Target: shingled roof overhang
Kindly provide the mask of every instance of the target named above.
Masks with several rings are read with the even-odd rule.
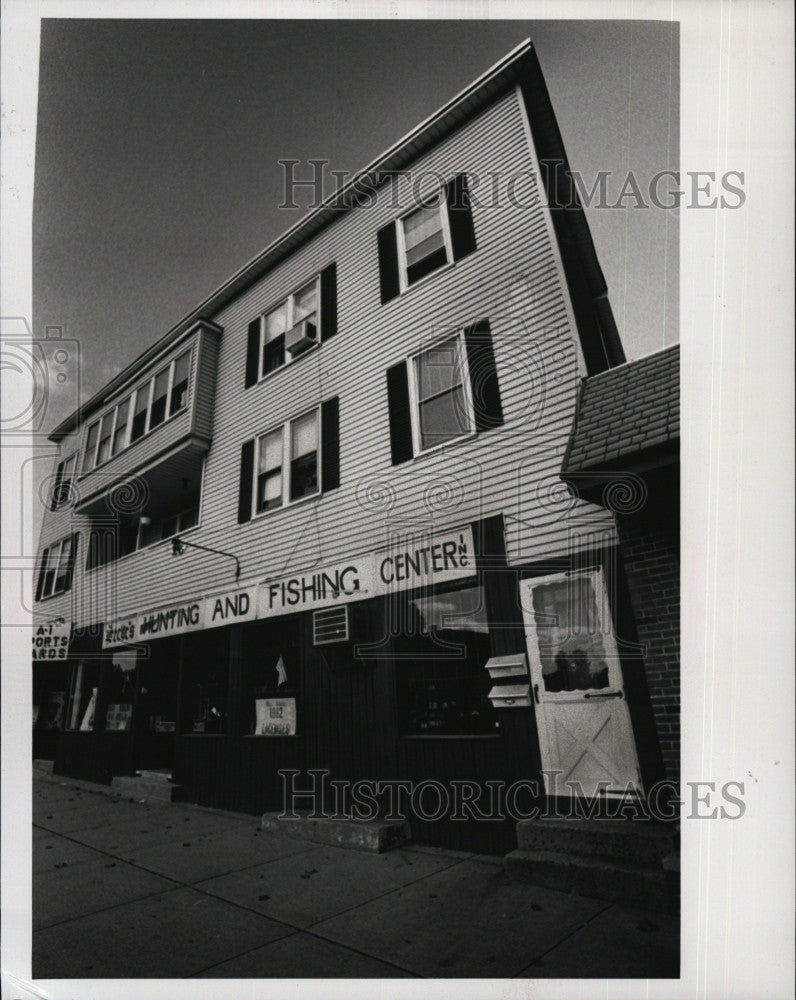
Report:
[[[372,197],[373,191],[399,170],[405,170],[411,163],[513,87],[520,85],[531,116],[531,130],[541,160],[553,160],[563,165],[563,170],[541,171],[548,198],[568,206],[554,218],[557,235],[562,240],[562,224],[579,261],[578,281],[586,286],[598,312],[611,311],[605,298],[606,286],[587,223],[569,175],[569,165],[537,56],[528,38],[372,162],[223,283],[184,318],[53,430],[49,439],[58,442],[103,405],[108,398],[120,390],[200,320],[211,320],[222,308],[318,234],[342,214]],[[607,350],[608,364],[624,361],[614,328],[606,336],[615,341]],[[556,190],[549,188],[554,181]]]
[[[670,470],[679,464],[680,436],[679,385],[679,344],[583,380],[581,387],[574,424],[564,458],[561,477],[581,498],[599,501],[605,486],[626,472],[646,477],[660,470]]]

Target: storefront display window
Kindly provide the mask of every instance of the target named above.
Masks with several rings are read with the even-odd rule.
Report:
[[[470,587],[408,600],[405,633],[395,639],[397,689],[401,728],[403,735],[469,735],[494,733],[496,729],[495,713],[487,696],[490,688],[490,678],[485,666],[491,654],[489,633],[482,587]]]
[[[228,645],[229,639],[226,628],[206,632],[195,633],[185,636],[183,692],[186,707],[185,720],[185,732],[197,734],[224,734],[227,730],[227,708],[229,673],[228,663],[229,659]]]
[[[138,727],[152,734],[172,734],[176,732],[178,679],[179,675],[180,637],[170,637],[149,645],[148,656],[139,660]]]
[[[57,731],[64,727],[69,679],[69,670],[67,664],[36,663],[33,669],[33,726],[41,731]]]
[[[137,660],[135,651],[121,651],[114,653],[110,670],[105,675],[105,731],[130,731],[132,724],[133,706],[135,701],[136,673]]]
[[[242,732],[248,735],[268,737],[296,735],[299,674],[298,627],[296,619],[279,619],[258,623],[247,630],[243,652],[243,679]]]
[[[67,717],[67,728],[71,730],[84,731],[93,731],[96,727],[96,709],[99,674],[99,665],[95,662],[81,660],[76,663],[73,674]]]

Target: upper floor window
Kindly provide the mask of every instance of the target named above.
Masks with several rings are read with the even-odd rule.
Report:
[[[447,205],[442,196],[441,191],[430,202],[401,219],[397,230],[400,256],[399,276],[402,290],[421,278],[452,260],[452,255]]]
[[[257,477],[255,499],[255,514],[274,509],[319,492],[319,427],[320,409],[316,408],[308,413],[281,426],[257,439]]]
[[[392,366],[386,373],[392,464],[398,464],[464,437],[503,425],[503,413],[489,322],[482,320],[468,328],[454,333]]]
[[[188,349],[162,368],[101,418],[89,426],[81,466],[81,475],[107,461],[185,408],[187,404],[191,349]]]
[[[41,556],[36,596],[37,601],[68,591],[71,587],[74,563],[77,548],[78,534],[72,534],[45,548]]]
[[[246,375],[247,388],[274,371],[282,367],[335,334],[337,329],[337,302],[336,265],[333,263],[255,319],[249,324]]]
[[[458,331],[455,335],[424,351],[412,358],[412,377],[410,385],[411,410],[415,451],[420,453],[474,432],[474,417],[469,388],[469,374],[463,333]]]
[[[51,502],[51,510],[56,510],[69,504],[71,493],[71,485],[76,473],[77,461],[77,453],[74,453],[58,464]]]
[[[476,249],[475,236],[466,175],[459,174],[404,216],[388,224],[378,231],[378,245],[381,300],[384,304],[399,295],[420,279],[446,265],[464,258]]]
[[[240,486],[238,521],[242,523],[259,514],[286,506],[304,498],[320,495],[339,486],[339,400],[335,396],[309,411],[274,428],[254,439],[244,442],[241,453]]]

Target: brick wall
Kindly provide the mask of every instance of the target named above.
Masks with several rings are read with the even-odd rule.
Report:
[[[667,779],[680,780],[680,587],[679,518],[676,514],[676,493],[671,508],[646,509],[636,515],[617,518],[617,526],[639,641],[643,645],[645,668],[651,703]]]

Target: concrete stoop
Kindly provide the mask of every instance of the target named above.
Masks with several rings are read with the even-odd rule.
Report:
[[[411,838],[410,826],[406,821],[389,821],[385,820],[363,821],[348,817],[330,818],[312,818],[311,814],[297,811],[295,816],[287,817],[275,812],[264,813],[260,824],[263,830],[286,836],[334,846],[375,853],[382,853],[408,842]]]
[[[676,830],[660,824],[616,820],[612,821],[572,819],[521,820],[517,825],[518,848],[504,857],[504,866],[509,878],[553,889],[630,905],[642,905],[671,912],[679,908],[679,848]]]
[[[166,771],[152,771],[142,770],[134,776],[115,776],[110,787],[113,793],[122,795],[138,801],[153,802],[173,802],[180,801],[182,788],[172,782],[170,773]]]

